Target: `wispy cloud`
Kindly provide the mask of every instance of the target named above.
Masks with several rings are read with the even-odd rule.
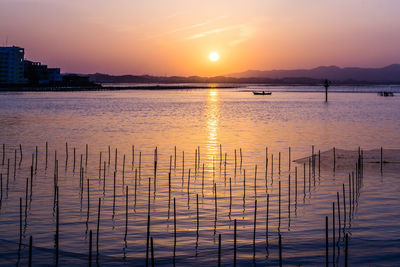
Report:
[[[212,35],[230,31],[234,32],[234,38],[230,41],[227,43],[231,46],[235,46],[250,39],[253,35],[256,29],[252,26],[247,24],[238,24],[234,25],[216,28],[198,33],[193,34],[187,37],[186,39],[191,40],[202,38]]]
[[[167,32],[164,34],[170,34],[178,32],[186,31],[194,29],[200,27],[205,26],[220,20],[227,18],[227,16],[222,16],[218,17],[204,21],[204,22],[197,23],[190,25],[179,28]]]
[[[153,35],[146,38],[144,39],[152,39],[160,37],[177,33],[182,32],[193,30],[201,27],[209,25],[216,22],[227,18],[227,16],[221,16],[214,18],[210,19],[200,22],[185,26],[177,28],[164,32]],[[167,17],[167,19],[170,19],[172,17]],[[174,17],[177,16],[176,14]]]
[[[200,32],[202,33],[197,33],[189,36],[189,37],[186,38],[190,40],[192,39],[196,39],[205,37],[210,35],[227,31],[236,29],[236,26],[226,26],[228,27],[224,27],[216,28],[211,30]]]
[[[252,37],[254,35],[255,29],[254,27],[251,27],[247,25],[244,24],[240,26],[239,35],[236,39],[231,41],[229,44],[231,46],[235,46],[241,43],[246,41]]]

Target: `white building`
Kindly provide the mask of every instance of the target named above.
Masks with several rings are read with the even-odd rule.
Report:
[[[10,47],[0,47],[0,84],[20,84],[25,83],[24,72],[24,49],[16,46]]]

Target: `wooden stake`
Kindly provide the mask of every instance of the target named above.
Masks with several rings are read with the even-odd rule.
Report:
[[[151,237],[151,257],[152,267],[156,266],[155,265],[154,252],[153,240],[153,237]]]
[[[281,217],[281,181],[279,181],[279,227],[280,229]]]
[[[348,267],[348,235],[346,232],[345,239],[345,267]]]
[[[174,148],[174,169],[176,169],[176,164],[177,152],[176,145]]]
[[[123,170],[122,175],[123,185],[124,187],[124,181],[125,181],[124,177],[125,169],[125,153],[123,156]]]
[[[283,263],[282,256],[282,240],[281,235],[282,234],[278,233],[279,237],[279,263],[280,267],[282,267]]]
[[[255,165],[255,169],[254,184],[254,193],[256,197],[257,195],[257,165]]]
[[[222,266],[221,265],[221,234],[219,234],[218,249],[218,267]]]
[[[267,204],[266,219],[266,242],[268,245],[268,241],[269,227],[269,194],[267,194]]]
[[[255,247],[256,231],[256,226],[257,210],[257,198],[255,201],[254,216],[254,220],[253,235],[253,253],[255,253]]]
[[[139,157],[139,183],[141,179],[141,152],[140,150]]]
[[[108,165],[110,165],[111,153],[111,149],[109,144],[108,149]]]
[[[85,159],[85,169],[87,170],[88,156],[88,144],[86,144],[86,148]]]
[[[279,157],[278,172],[280,176],[281,170],[281,152],[279,152]]]
[[[32,252],[33,242],[32,238],[33,240],[32,236],[30,236],[29,243],[29,257],[28,266],[31,267],[32,267]]]
[[[20,198],[20,214],[19,212],[20,217],[19,230],[19,247],[21,247],[22,241],[22,198]]]
[[[75,168],[76,158],[76,149],[74,146],[73,151],[73,172],[75,172]],[[47,152],[46,154],[46,167],[47,165]]]
[[[337,209],[338,217],[338,230],[339,238],[340,240],[341,232],[341,224],[340,211],[340,207],[339,192],[337,192],[337,207],[338,211]]]
[[[328,267],[329,263],[329,249],[328,232],[328,216],[326,216],[325,219],[325,238],[326,251],[325,255],[327,256],[325,258],[326,262],[326,267]]]
[[[93,266],[92,265],[92,230],[90,230],[89,239],[89,267]]]
[[[126,241],[127,237],[128,227],[128,195],[129,197],[128,192],[128,186],[126,186],[126,212],[125,216],[126,214],[125,231],[125,236],[124,240]]]
[[[96,245],[97,257],[98,259],[99,251],[99,240],[100,226],[100,222],[101,206],[101,198],[99,198],[98,207],[98,212],[97,223],[96,240]]]
[[[237,253],[237,222],[235,218],[234,223],[234,259],[233,266],[236,267]]]
[[[37,170],[38,156],[38,148],[36,145],[35,151],[36,155],[35,153],[35,174]]]
[[[175,266],[175,262],[176,248],[176,201],[174,196],[174,243],[173,258],[173,262]]]
[[[117,160],[118,154],[117,156],[118,152],[116,147],[115,152],[115,173],[117,170]]]
[[[136,146],[132,145],[132,165],[131,169],[133,170],[134,168],[135,154],[135,147]]]
[[[47,169],[48,163],[47,165],[48,159],[48,143],[46,140],[46,148],[45,163],[45,167],[46,171]]]
[[[333,261],[335,261],[335,244],[336,240],[335,235],[335,202],[333,202],[332,205],[332,229],[333,233],[332,240],[333,257]]]

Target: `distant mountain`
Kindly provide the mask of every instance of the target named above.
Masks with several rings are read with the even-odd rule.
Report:
[[[194,76],[185,77],[183,76],[162,76],[140,75],[121,75],[117,76],[98,73],[88,75],[91,82],[100,83],[135,83],[152,84],[191,83],[236,83],[259,84],[284,85],[321,85],[326,78],[337,84],[400,84],[400,64],[394,64],[383,68],[342,68],[335,66],[323,66],[312,69],[290,70],[273,70],[267,71],[251,70],[239,73],[230,74],[225,76],[206,77]]]
[[[230,74],[226,76],[238,78],[247,78],[251,77],[256,78],[283,79],[281,78],[297,78],[324,79],[328,79],[334,81],[347,81],[351,80],[355,81],[374,82],[400,82],[400,64],[394,64],[381,68],[364,68],[350,67],[342,68],[335,66],[322,66],[312,69],[284,70],[271,70],[267,71],[251,70],[243,72]]]

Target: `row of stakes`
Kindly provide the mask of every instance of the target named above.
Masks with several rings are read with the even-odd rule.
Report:
[[[356,172],[349,173],[349,195],[348,207],[349,222],[354,211],[354,207],[357,205],[363,176],[363,151],[359,150],[359,156],[356,165]],[[56,259],[56,265],[58,265],[59,245],[59,207],[58,166],[57,153],[55,150],[54,175],[54,207],[56,215],[56,232],[55,237]],[[339,228],[339,240],[342,230],[345,237],[346,249],[345,261],[347,266],[348,259],[347,255],[348,247],[348,233],[345,234],[346,220],[346,209],[345,186],[343,183],[343,227],[341,227],[339,192],[337,192],[337,212]],[[150,236],[150,190],[151,180],[149,177],[147,234],[146,245],[146,267],[149,263],[149,246],[151,249],[151,262],[154,267],[154,260],[153,237]],[[32,158],[30,186],[30,194],[32,197],[32,187],[33,173],[37,171],[38,148],[36,146],[35,153]],[[311,183],[311,171],[315,176],[316,159],[317,155],[314,152],[314,147],[312,147],[312,156],[309,157],[309,187]],[[97,260],[99,253],[99,245],[101,198],[99,198],[98,207],[98,215],[96,237]],[[335,262],[335,244],[336,240],[335,233],[335,202],[333,202],[333,262]],[[175,265],[176,243],[176,206],[174,197],[174,245],[173,262]],[[80,182],[81,190],[83,193],[84,181],[84,172],[82,156],[81,154],[80,169]],[[255,248],[257,205],[257,200],[255,200],[253,241],[253,248]],[[20,198],[20,230],[19,249],[21,248],[22,242],[22,198]],[[126,242],[128,219],[128,186],[126,186],[126,215],[125,240]],[[157,157],[157,147],[154,152],[154,191],[156,187]],[[199,171],[200,161],[200,147],[195,151],[195,169]],[[328,217],[326,217],[326,262],[327,266],[329,262],[328,255]],[[117,150],[115,150],[114,192],[113,203],[115,207],[115,187],[117,164]],[[236,222],[236,218],[234,221],[234,265],[236,265]],[[226,155],[223,163],[222,148],[220,145],[220,168],[224,165],[224,172],[226,178]],[[282,240],[279,227],[279,260],[281,266],[282,264]],[[269,194],[267,194],[267,203],[266,234],[268,244],[268,225],[269,203]],[[221,236],[219,233],[218,240],[218,263],[221,264]],[[89,231],[90,242],[89,265],[92,263],[92,230]],[[32,263],[32,236],[30,236],[29,247],[29,267]],[[279,180],[279,226],[281,215],[281,183]],[[25,221],[26,219],[26,210],[28,199],[28,177],[26,183],[25,210]],[[217,215],[217,195],[216,184],[214,181],[215,207],[215,218]],[[171,189],[171,177],[172,155],[170,161],[169,184],[169,200]],[[268,148],[266,148],[266,170],[265,174],[267,179],[268,165]],[[197,232],[199,229],[198,193],[197,196]],[[134,165],[135,148],[132,145],[132,169]],[[14,150],[14,179],[16,170],[16,150]],[[48,150],[48,144],[46,141],[46,164],[45,168],[47,169]],[[21,164],[23,155],[22,150],[22,146],[20,145],[20,156],[19,167]],[[88,145],[86,145],[85,165],[87,166],[88,152]],[[9,160],[8,158],[7,171],[7,187],[8,189],[9,169]],[[271,177],[273,177],[273,154],[271,157]],[[3,197],[3,181],[1,173],[1,200]],[[296,193],[297,198],[297,166],[295,169]],[[320,152],[318,152],[318,171],[320,174]],[[141,151],[139,154],[139,178],[141,167]],[[304,162],[304,189],[305,191],[306,169]],[[66,162],[68,162],[68,143],[66,143]],[[333,165],[336,166],[336,156],[334,147]],[[289,171],[291,162],[291,150],[289,147]],[[240,148],[240,170],[242,166],[242,152]],[[88,201],[89,206],[89,179],[87,179]],[[123,160],[123,180],[125,169],[125,154]],[[135,171],[135,197],[136,191],[137,169]],[[5,146],[3,143],[3,164],[5,157]],[[188,191],[190,183],[190,170],[189,168],[188,181]],[[289,174],[289,204],[290,202],[290,172]],[[176,168],[176,146],[175,153],[174,168]],[[100,151],[100,160],[99,166],[101,166],[102,153]],[[76,160],[74,147],[74,171]],[[237,164],[235,149],[235,173]],[[202,184],[204,185],[204,163],[203,166],[203,180]],[[279,174],[280,172],[280,152],[279,154]],[[231,198],[231,178],[230,180],[230,200]],[[108,162],[110,163],[110,146]],[[182,165],[184,166],[184,151],[183,156]],[[213,162],[213,168],[215,171],[215,162]],[[257,172],[257,165],[255,168],[255,176]],[[182,169],[182,177],[184,174],[184,167]],[[99,169],[99,179],[100,177],[101,169]],[[381,148],[381,159],[383,153]]]

